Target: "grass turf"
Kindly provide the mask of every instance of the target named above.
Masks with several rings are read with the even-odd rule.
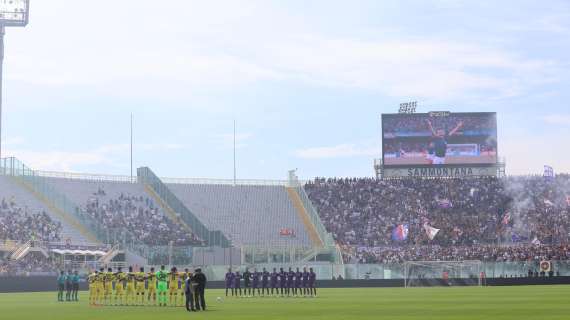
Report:
[[[79,303],[66,302],[62,303],[56,301],[56,293],[32,293],[0,294],[0,320],[24,320],[28,319],[41,320],[72,320],[93,319],[116,320],[130,319],[143,320],[150,319],[157,320],[180,319],[186,317],[194,319],[229,319],[233,320],[278,319],[324,319],[328,320],[341,319],[438,319],[535,319],[539,320],[562,319],[570,319],[570,286],[559,286],[475,287],[433,288],[378,288],[356,289],[319,289],[319,297],[315,299],[303,298],[225,298],[220,302],[216,301],[216,296],[222,296],[222,290],[207,290],[208,311],[189,314],[184,308],[134,307],[89,307],[86,300],[87,293],[81,294]]]

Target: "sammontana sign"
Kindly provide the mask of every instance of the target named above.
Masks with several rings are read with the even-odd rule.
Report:
[[[384,168],[383,173],[383,178],[398,177],[457,177],[480,176],[497,176],[497,168],[493,167],[427,167],[423,168],[413,167],[408,168]]]

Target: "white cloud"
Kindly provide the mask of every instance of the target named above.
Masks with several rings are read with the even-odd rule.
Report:
[[[35,170],[58,171],[75,171],[78,166],[91,166],[109,163],[109,159],[106,154],[97,152],[79,152],[57,151],[42,151],[20,150],[8,150],[6,154],[12,155],[25,163],[26,165]]]
[[[299,149],[294,152],[295,156],[299,158],[310,159],[342,158],[368,156],[378,156],[380,152],[378,147],[358,145],[356,144],[340,144],[335,146],[318,147],[314,147]]]
[[[556,172],[570,172],[570,163],[566,160],[570,158],[570,149],[565,147],[568,143],[566,135],[561,135],[557,134],[540,136],[527,135],[506,136],[502,139],[500,153],[501,157],[506,157],[506,170],[508,174],[515,175],[520,175],[541,173],[544,165],[548,165],[553,166]]]
[[[23,149],[16,149],[8,148],[4,155],[14,156],[25,163],[29,167],[36,170],[55,171],[77,171],[81,168],[101,165],[117,167],[118,159],[128,157],[130,150],[130,144],[112,144],[100,146],[89,151],[39,151]],[[181,144],[172,143],[168,144],[133,144],[134,153],[141,152],[165,151],[180,150],[187,147]]]
[[[89,2],[57,1],[55,6],[39,4],[34,11],[33,23],[26,29],[26,37],[9,47],[16,52],[8,56],[6,78],[20,83],[59,88],[70,94],[78,87],[112,96],[171,98],[184,98],[196,92],[211,92],[217,90],[234,90],[240,87],[274,80],[321,86],[364,89],[399,97],[432,98],[463,97],[485,91],[485,96],[514,96],[535,85],[553,81],[553,70],[560,70],[554,62],[523,58],[499,46],[489,47],[466,41],[460,42],[429,37],[415,38],[395,32],[382,38],[371,39],[347,38],[331,33],[308,33],[310,26],[298,21],[297,17],[275,9],[269,4],[248,5],[228,3],[222,5],[181,1],[171,2],[178,10],[155,11],[152,1],[106,1]],[[56,18],[67,13],[71,21],[60,22]],[[274,22],[271,28],[258,28],[268,22]],[[103,15],[110,21],[104,24],[99,23]],[[148,23],[149,17],[154,18],[159,24]],[[111,13],[101,3],[114,7]],[[123,22],[128,15],[128,23]]]
[[[433,39],[389,39],[372,41],[314,36],[303,36],[286,40],[273,46],[272,55],[263,55],[272,60],[265,63],[274,66],[283,74],[301,81],[328,86],[374,90],[393,96],[436,98],[458,97],[485,91],[487,95],[510,96],[529,86],[553,81],[549,71],[553,70],[554,62],[528,59],[517,56],[499,48],[484,47],[466,43]]]
[[[551,114],[553,115],[548,115],[543,117],[544,122],[548,124],[561,125],[570,126],[570,114]]]

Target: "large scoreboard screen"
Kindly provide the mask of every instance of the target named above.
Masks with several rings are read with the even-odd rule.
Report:
[[[385,167],[408,166],[461,165],[487,165],[496,164],[498,159],[497,140],[497,128],[496,113],[466,113],[431,112],[427,113],[405,114],[382,114],[382,127],[383,163]]]

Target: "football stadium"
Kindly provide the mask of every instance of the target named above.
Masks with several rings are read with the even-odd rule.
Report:
[[[567,53],[568,17],[568,3],[554,1],[551,7],[525,1],[517,12],[507,12],[515,3],[497,5],[498,18],[486,5],[442,2],[294,2],[222,1],[211,4],[195,1],[140,1],[0,0],[0,23],[2,95],[0,114],[0,319],[245,319],[570,319],[570,183],[569,166],[570,113],[561,104],[569,81],[552,70],[568,68],[568,54],[557,57],[549,47]],[[491,36],[512,41],[500,50],[481,40]],[[493,23],[496,29],[482,36],[468,26]],[[539,100],[553,100],[551,110],[533,105]],[[533,38],[541,42],[545,49],[527,49]],[[459,37],[442,21],[458,23]],[[389,17],[406,17],[408,12],[419,24]],[[473,43],[455,44],[468,33]],[[434,25],[423,29],[426,15]],[[378,39],[372,30],[388,32]],[[404,34],[414,41],[403,43]]]

